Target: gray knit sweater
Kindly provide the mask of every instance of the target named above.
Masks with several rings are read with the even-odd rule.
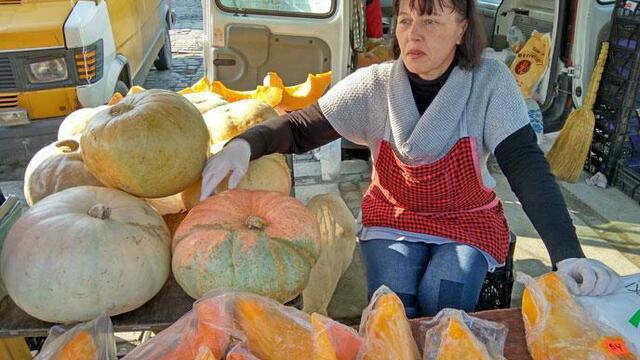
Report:
[[[406,72],[401,60],[371,66],[358,70],[335,85],[318,101],[324,115],[339,134],[352,142],[370,147],[375,160],[379,139],[385,139],[392,144],[397,155],[408,165],[419,165],[432,162],[444,156],[459,139],[462,120],[466,113],[468,134],[476,139],[480,166],[485,185],[489,187],[495,187],[495,180],[490,176],[486,166],[488,157],[502,140],[529,123],[526,106],[518,88],[508,68],[502,63],[494,59],[484,58],[480,66],[471,72],[456,67],[424,114],[420,116],[415,104]]]

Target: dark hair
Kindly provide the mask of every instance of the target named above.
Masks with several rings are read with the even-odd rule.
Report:
[[[467,28],[463,37],[462,42],[456,49],[456,56],[459,67],[465,70],[471,70],[479,66],[486,41],[483,27],[474,0],[406,0],[410,2],[410,8],[414,9],[417,8],[421,14],[432,14],[437,1],[442,8],[453,7],[453,10],[463,19],[467,20]],[[395,33],[395,27],[397,24],[397,17],[401,0],[393,0],[393,9],[394,13],[392,45],[392,51],[395,58],[400,57],[400,48]]]

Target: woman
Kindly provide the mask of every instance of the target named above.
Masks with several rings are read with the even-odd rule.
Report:
[[[306,109],[272,119],[252,128],[228,143],[224,149],[209,160],[203,172],[202,194],[205,198],[230,171],[230,184],[233,188],[247,170],[249,160],[274,152],[303,153],[343,136],[352,142],[368,146],[374,156],[372,183],[362,201],[362,214],[358,234],[366,270],[370,294],[384,283],[402,298],[408,317],[435,315],[441,308],[450,307],[473,311],[486,273],[505,262],[509,244],[509,232],[501,203],[492,189],[496,183],[485,167],[489,154],[493,153],[525,211],[544,241],[552,262],[574,293],[597,295],[613,292],[620,278],[614,271],[596,260],[585,259],[562,196],[529,124],[526,107],[515,82],[506,66],[495,60],[480,58],[484,43],[474,0],[395,0],[395,61],[361,69],[336,84],[315,104]]]

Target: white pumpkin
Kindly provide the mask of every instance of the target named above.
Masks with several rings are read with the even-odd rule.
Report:
[[[87,124],[95,114],[109,107],[107,104],[93,108],[84,108],[76,110],[67,116],[62,122],[58,130],[58,140],[73,139],[79,141],[82,134]]]
[[[0,258],[0,272],[8,292],[16,305],[35,318],[50,322],[72,322],[89,320],[104,312],[111,316],[134,310],[145,303],[158,293],[168,278],[170,267],[170,233],[162,218],[145,201],[118,190],[101,187],[82,186],[68,189],[46,197],[29,209],[12,227],[5,241]]]

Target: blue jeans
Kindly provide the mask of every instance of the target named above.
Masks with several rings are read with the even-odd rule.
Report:
[[[404,304],[408,318],[436,315],[442,309],[447,307],[464,310],[468,312],[473,311],[478,301],[482,285],[487,273],[488,267],[487,261],[480,251],[470,246],[458,243],[449,243],[440,245],[416,242],[375,239],[360,242],[367,278],[369,297],[382,285],[386,285],[398,295]]]

